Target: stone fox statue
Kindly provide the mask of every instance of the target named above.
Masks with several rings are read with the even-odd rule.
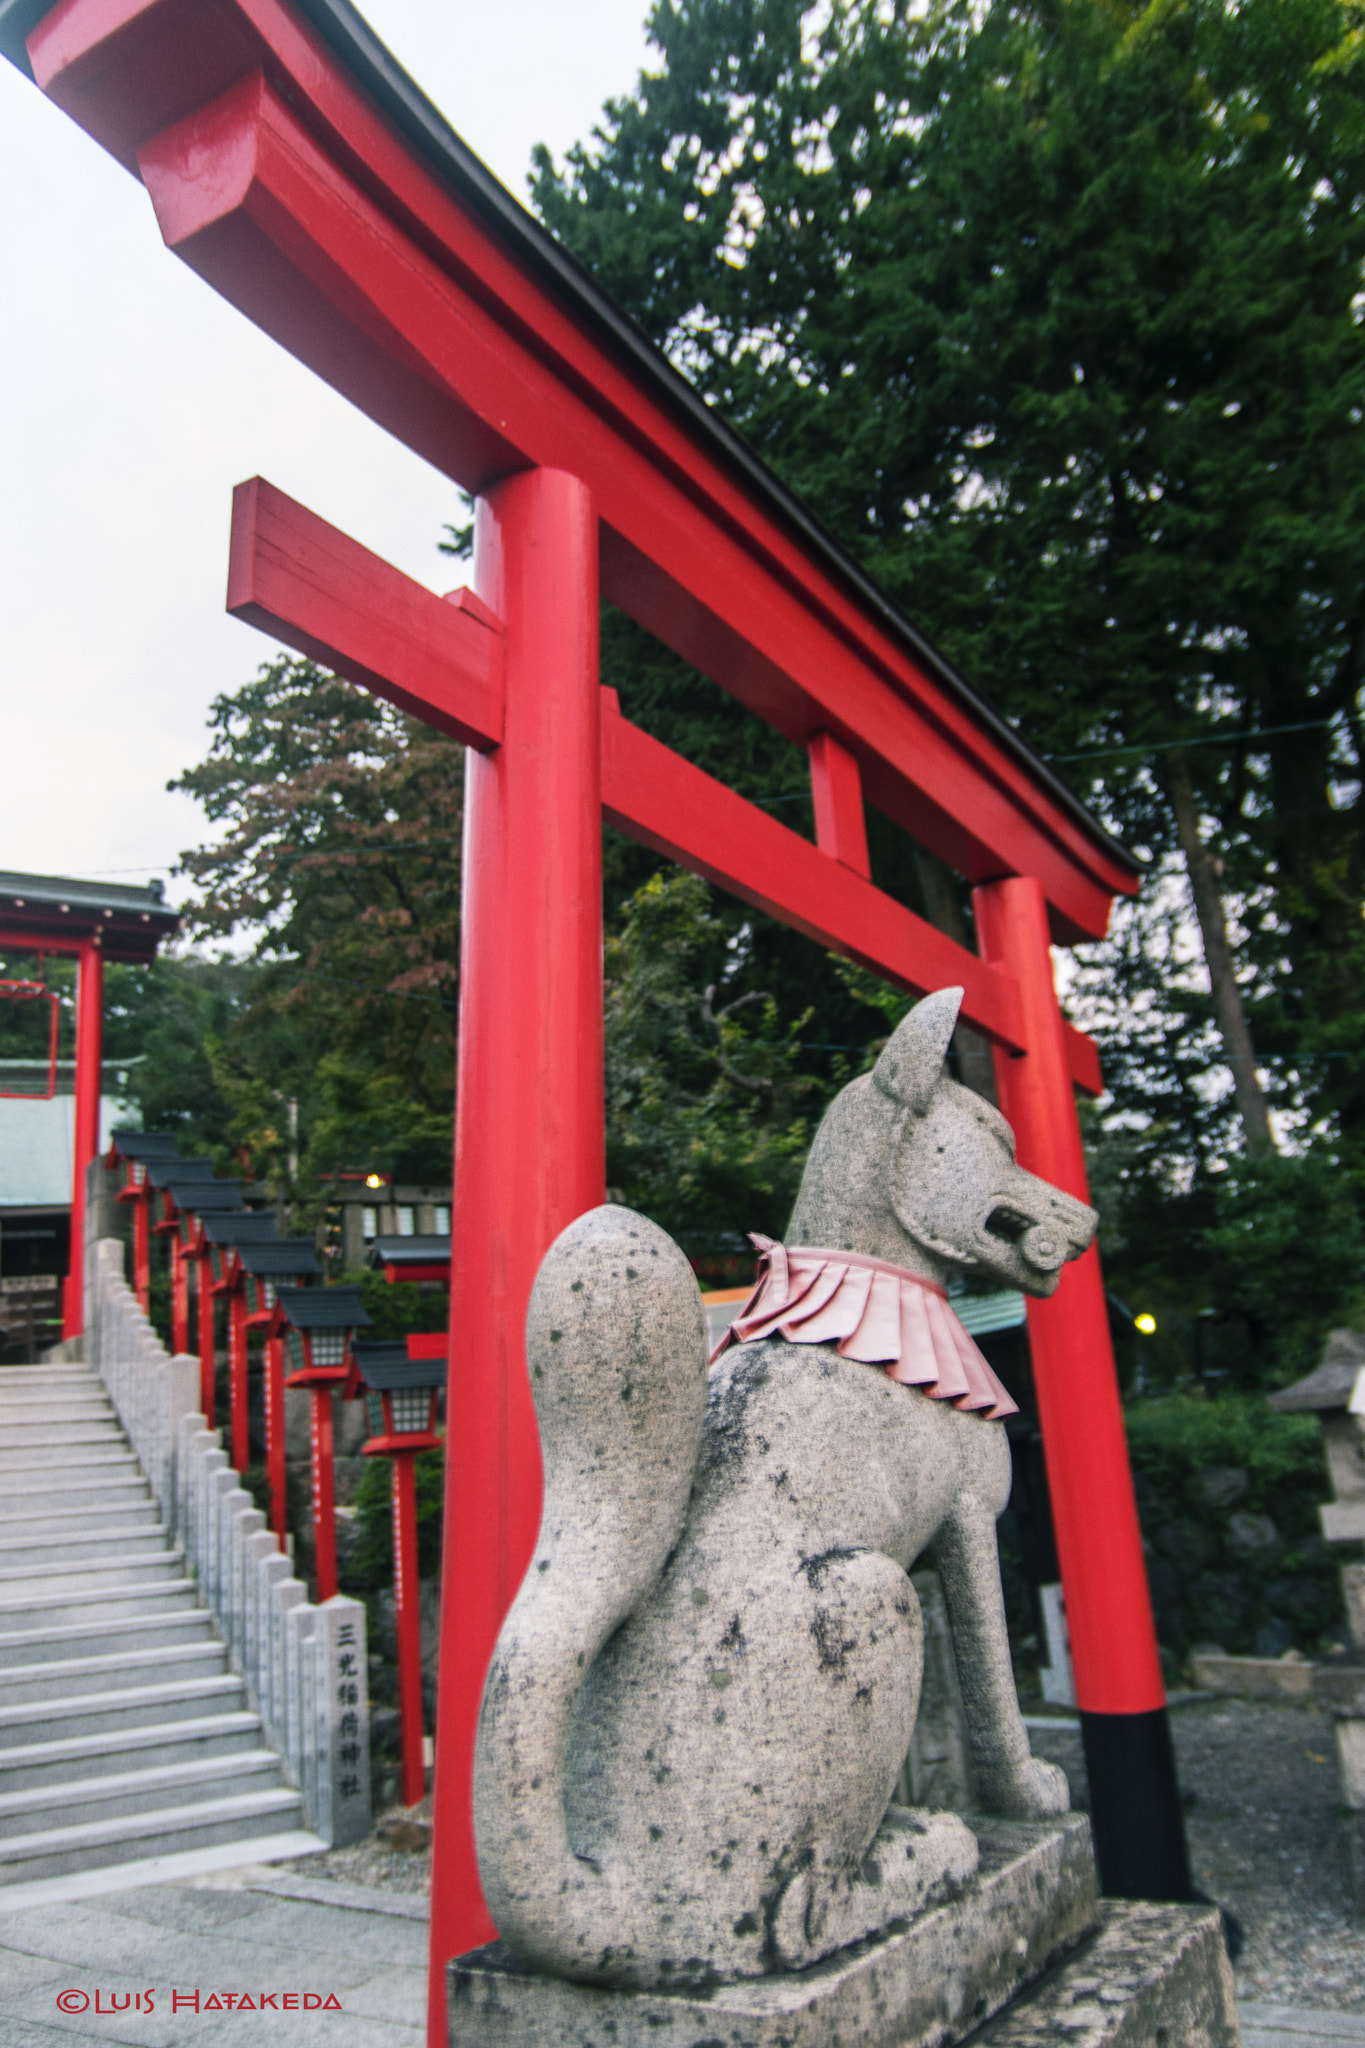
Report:
[[[529,1310],[526,1342],[546,1468],[543,1522],[532,1564],[500,1636],[484,1695],[476,1757],[474,1805],[479,1866],[489,1908],[508,1946],[527,1965],[609,1987],[662,1988],[796,1970],[947,1895],[976,1869],[976,1841],[960,1817],[890,1804],[915,1723],[922,1664],[922,1625],[908,1570],[931,1545],[948,1605],[982,1810],[1030,1818],[1067,1810],[1064,1775],[1030,1755],[1012,1681],[994,1529],[1010,1490],[1010,1454],[997,1415],[1012,1406],[946,1305],[942,1282],[960,1272],[1046,1296],[1094,1235],[1095,1212],[1014,1165],[1012,1132],[994,1108],[952,1080],[942,1065],[962,994],[948,989],[921,1000],[890,1038],[874,1070],[840,1092],[815,1137],[785,1248],[768,1246],[766,1279],[744,1313],[759,1339],[730,1344],[709,1374],[698,1286],[679,1248],[644,1217],[609,1204],[565,1229],[543,1260]]]

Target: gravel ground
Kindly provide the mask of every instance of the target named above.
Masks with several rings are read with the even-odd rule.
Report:
[[[1309,1709],[1218,1698],[1175,1708],[1172,1721],[1196,1885],[1236,1916],[1246,1941],[1234,1972],[1240,1999],[1339,2012],[1365,2012],[1365,1922],[1352,1917],[1345,1844],[1342,1839],[1334,1736],[1330,1719]],[[1086,1803],[1087,1790],[1079,1733],[1029,1728],[1032,1747],[1067,1770],[1077,1806]]]
[[[1207,1700],[1179,1706],[1172,1718],[1196,1884],[1236,1916],[1246,1941],[1234,1974],[1240,1999],[1336,2012],[1365,2012],[1365,1923],[1352,1917],[1331,1721],[1314,1711],[1234,1700]],[[289,1865],[302,1875],[410,1893],[430,1890],[430,1851],[397,1848],[383,1837],[386,1827],[402,1832],[403,1808],[381,1817],[375,1834],[364,1843]],[[1077,1807],[1086,1805],[1088,1794],[1079,1733],[1061,1726],[1029,1729],[1033,1750],[1065,1768]],[[429,1800],[410,1817],[430,1822]]]
[[[302,1877],[326,1879],[345,1884],[413,1894],[430,1894],[431,1862],[429,1835],[432,1817],[431,1796],[411,1810],[397,1805],[377,1817],[375,1830],[364,1842],[274,1866]],[[427,1837],[428,1846],[410,1847],[420,1834]]]

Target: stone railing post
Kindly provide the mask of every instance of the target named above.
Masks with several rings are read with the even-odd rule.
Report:
[[[317,1732],[317,1791],[316,1828],[335,1847],[361,1839],[369,1832],[371,1811],[365,1610],[362,1603],[337,1594],[316,1608],[313,1636],[315,1693],[314,1722]]]

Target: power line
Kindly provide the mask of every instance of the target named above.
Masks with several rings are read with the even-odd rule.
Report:
[[[1328,718],[1231,733],[1219,733],[1191,738],[1141,744],[1094,747],[1063,755],[1046,757],[1053,763],[1064,763],[1101,756],[1142,755],[1184,747],[1228,744],[1245,740],[1257,740],[1288,733],[1325,729],[1334,723],[1334,719]]]

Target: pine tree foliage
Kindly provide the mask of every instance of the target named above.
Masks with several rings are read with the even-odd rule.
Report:
[[[1072,1010],[1100,1032],[1112,1094],[1090,1129],[1110,1212],[1111,1266],[1125,1284],[1165,1289],[1189,1360],[1200,1306],[1217,1303],[1228,1371],[1285,1376],[1313,1334],[1255,1279],[1318,1216],[1337,1166],[1365,1185],[1365,864],[1360,695],[1365,659],[1365,327],[1365,111],[1360,0],[837,0],[661,0],[649,17],[655,60],[562,165],[540,152],[531,187],[541,215],[880,581],[1151,865],[1152,887],[1068,976]],[[1249,1021],[1288,1163],[1246,1161],[1257,1087],[1227,1028],[1227,1004]],[[1344,1313],[1360,1282],[1359,1227],[1336,1199],[1325,1235],[1337,1264],[1320,1312]],[[1190,952],[1192,879],[1205,943]],[[1212,941],[1227,933],[1221,1003]]]
[[[1365,1104],[1359,689],[1365,657],[1365,571],[1356,541],[1365,504],[1365,337],[1361,329],[1365,171],[1357,6],[1330,0],[972,0],[850,0],[811,12],[788,0],[663,0],[650,17],[659,62],[560,168],[541,152],[533,192],[544,217],[869,568],[1137,848],[1158,859],[1177,844],[1171,777],[1189,772],[1201,831],[1227,900],[1262,1051],[1281,1056],[1281,1100],[1303,1102],[1350,1144]]]
[[[172,785],[196,796],[219,833],[212,844],[183,855],[183,868],[199,885],[186,916],[201,938],[252,943],[254,975],[239,1017],[209,1041],[215,1081],[226,1106],[225,1139],[253,1169],[282,1183],[289,1153],[288,1102],[298,1103],[304,1140],[297,1193],[307,1204],[335,1173],[363,1166],[442,1183],[448,1178],[457,992],[463,759],[459,746],[305,661],[279,657],[243,688],[216,699],[210,713],[210,753]]]

